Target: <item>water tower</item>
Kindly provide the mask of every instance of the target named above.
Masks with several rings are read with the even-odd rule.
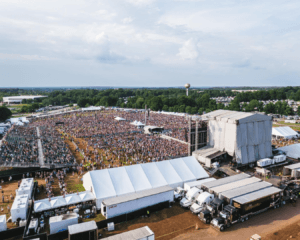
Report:
[[[186,96],[188,96],[188,91],[190,87],[190,84],[188,83],[184,85],[186,89]]]

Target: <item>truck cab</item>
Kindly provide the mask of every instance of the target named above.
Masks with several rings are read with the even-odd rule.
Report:
[[[179,187],[178,186],[174,192],[174,199],[176,200],[180,200],[184,197],[185,191],[183,188]]]
[[[211,225],[221,231],[223,231],[227,228],[228,228],[233,224],[239,221],[240,219],[240,215],[238,209],[230,205],[228,205],[224,207],[223,211],[220,212],[218,218],[214,218],[211,222]]]
[[[207,192],[204,192],[197,196],[196,202],[191,205],[190,210],[195,214],[197,214],[204,209],[207,205],[213,201],[214,197],[214,195]]]
[[[187,192],[185,197],[183,198],[182,199],[180,202],[181,207],[188,208],[189,208],[196,199],[201,192],[203,192],[203,191],[196,187],[191,188],[188,192]]]
[[[198,216],[200,220],[207,224],[209,224],[211,221],[213,217],[217,215],[218,211],[222,210],[222,209],[225,204],[224,200],[222,200],[218,198],[214,198],[211,203],[208,204],[206,208],[201,211]]]

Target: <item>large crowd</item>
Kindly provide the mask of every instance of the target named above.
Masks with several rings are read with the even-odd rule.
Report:
[[[11,130],[6,138],[2,143],[0,150],[0,163],[20,163],[22,164],[27,163],[39,163],[38,156],[37,135],[36,128],[31,126],[14,126]]]
[[[162,138],[157,134],[145,134],[143,129],[131,124],[135,121],[145,122],[145,113],[139,112],[131,112],[106,110],[104,111],[80,112],[67,113],[55,116],[40,118],[32,121],[26,126],[15,126],[0,149],[0,161],[13,162],[20,162],[39,163],[38,158],[37,129],[38,127],[42,146],[45,164],[75,164],[76,160],[68,145],[71,141],[84,158],[82,164],[93,161],[97,163],[101,168],[119,166],[125,164],[133,164],[139,162],[159,161],[188,155],[187,154],[187,144],[173,140]],[[164,134],[186,142],[187,138],[188,121],[185,117],[153,113],[147,116],[147,125],[162,127],[164,128]],[[65,141],[67,137],[70,141],[67,145]],[[122,118],[120,121],[116,120],[116,116]],[[81,143],[84,142],[84,148]]]

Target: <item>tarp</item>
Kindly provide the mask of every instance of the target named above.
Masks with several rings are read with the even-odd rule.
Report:
[[[282,137],[287,139],[296,138],[298,137],[298,133],[291,128],[286,126],[287,127],[280,127],[272,128],[272,135],[278,137]]]
[[[294,145],[285,146],[277,149],[284,151],[288,157],[290,157],[296,159],[300,158],[300,143],[296,144],[292,144]]]
[[[210,146],[221,151],[226,151],[231,157],[235,156],[238,164],[247,164],[252,163],[258,160],[263,156],[264,157],[269,156],[271,145],[272,117],[263,114],[239,112],[226,110],[218,110],[216,111],[202,115],[202,119],[208,119],[209,121],[208,127],[209,141]]]

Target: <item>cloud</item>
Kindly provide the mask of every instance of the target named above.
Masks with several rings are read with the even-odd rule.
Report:
[[[185,42],[181,48],[179,48],[179,53],[176,55],[185,60],[192,60],[197,58],[199,54],[198,51],[198,49],[194,40],[193,39],[189,39],[189,40]]]
[[[122,19],[122,23],[127,24],[131,23],[133,20],[131,17],[127,17],[127,18]]]

